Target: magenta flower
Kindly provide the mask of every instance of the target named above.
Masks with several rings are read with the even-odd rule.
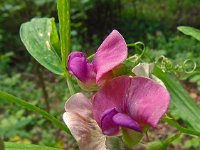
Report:
[[[150,126],[155,127],[162,116],[166,111],[168,107],[170,97],[168,91],[164,87],[150,79],[142,77],[132,77],[122,76],[114,79],[103,87],[100,91],[96,93],[93,99],[93,114],[95,119],[101,128],[104,134],[109,135],[115,135],[119,133],[121,127],[129,128],[137,131],[141,132],[145,126]]]
[[[168,91],[163,86],[152,80],[144,77],[135,77],[121,76],[111,80],[104,86],[93,96],[91,101],[82,94],[76,94],[69,99],[66,103],[65,108],[66,112],[64,114],[63,118],[65,122],[70,129],[75,138],[80,144],[80,148],[86,150],[98,146],[102,148],[102,150],[106,149],[106,145],[105,143],[106,139],[105,135],[110,136],[117,135],[121,135],[121,129],[127,129],[127,131],[133,130],[137,132],[143,132],[144,128],[148,126],[156,127],[156,126],[160,119],[167,110],[169,103],[170,97]]]
[[[79,80],[85,84],[89,86],[93,86],[97,84],[101,84],[106,80],[112,78],[112,70],[120,64],[127,58],[128,52],[125,40],[122,36],[117,30],[113,30],[103,42],[98,49],[94,56],[94,60],[90,63],[82,52],[73,52],[69,55],[68,60],[68,68],[69,72],[73,75]]]

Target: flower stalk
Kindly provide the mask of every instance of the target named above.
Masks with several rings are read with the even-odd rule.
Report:
[[[71,30],[70,26],[71,22],[70,17],[70,0],[58,0],[57,2],[57,6],[59,22],[60,33],[61,49],[62,64],[62,68],[64,73],[64,77],[66,78],[68,87],[71,95],[73,95],[75,92],[74,87],[72,82],[71,77],[67,70],[66,71],[67,62],[67,58],[70,52],[71,45],[70,44],[71,40],[69,39],[71,38],[70,31]]]

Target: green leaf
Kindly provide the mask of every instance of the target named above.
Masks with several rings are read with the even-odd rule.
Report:
[[[192,27],[184,26],[179,26],[177,29],[186,35],[192,36],[194,38],[200,41],[200,30],[197,29]]]
[[[35,145],[31,144],[23,144],[8,142],[4,142],[5,148],[5,150],[60,150],[62,149],[50,147],[44,146]]]
[[[18,98],[14,96],[4,92],[0,91],[0,100],[6,100],[10,102],[15,103],[23,107],[25,107],[25,108],[37,113],[41,115],[45,118],[50,121],[59,128],[68,133],[69,134],[71,134],[69,130],[66,125],[65,125],[62,123],[57,119],[53,116],[45,111],[41,109],[40,108],[28,103],[24,100]]]
[[[27,22],[21,25],[20,31],[20,35],[21,39],[29,53],[42,65],[46,68],[52,72],[56,74],[62,75],[63,73],[61,65],[61,58],[57,55],[58,49],[57,51],[59,40],[58,42],[58,37],[54,21],[53,19],[45,18],[37,18],[33,19],[29,22]],[[52,44],[51,42],[52,39]]]
[[[61,56],[61,47],[59,38],[56,26],[54,19],[52,19],[51,23],[52,21],[52,29],[50,37],[50,42],[53,47],[55,51],[58,55],[60,58]]]
[[[143,133],[138,132],[130,129],[124,129],[123,127],[122,132],[123,133],[122,138],[123,140],[126,145],[131,148],[132,147],[139,143],[141,140],[143,136]]]
[[[166,145],[163,145],[165,144],[161,141],[155,141],[148,143],[146,146],[147,150],[166,150],[167,149]]]
[[[165,73],[163,73],[161,69],[157,67],[156,66],[153,73],[155,75],[163,81],[170,93],[171,98],[170,107],[170,112],[173,116],[175,118],[180,118],[189,124],[191,128],[196,129],[194,130],[199,131],[200,129],[200,108],[189,95],[185,89],[183,88],[181,84],[170,76]]]

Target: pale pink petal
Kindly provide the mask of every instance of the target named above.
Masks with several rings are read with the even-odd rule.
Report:
[[[101,90],[97,92],[93,98],[93,114],[96,121],[100,124],[101,117],[105,110],[109,109],[114,108],[119,112],[124,113],[130,116],[133,120],[137,122],[141,125],[146,124],[150,125],[154,127],[162,116],[167,110],[169,103],[170,97],[168,91],[164,87],[152,80],[144,77],[134,77],[122,76],[113,79],[104,86]]]
[[[96,79],[97,83],[98,83],[102,82],[103,76],[106,75],[107,75],[107,73],[120,64],[127,58],[128,52],[126,43],[124,39],[120,33],[116,30],[113,30],[107,37],[100,46],[97,51],[94,57],[93,63],[96,69],[96,74],[97,72]]]
[[[132,69],[132,72],[137,76],[141,76],[153,79],[155,81],[161,85],[166,88],[164,84],[159,78],[152,74],[152,73],[154,66],[151,62],[151,64],[145,63],[140,63]]]
[[[135,66],[132,70],[133,73],[137,76],[150,77],[151,72],[152,74],[153,68],[153,64],[143,63],[139,63],[139,64]]]
[[[66,124],[70,130],[72,134],[78,143],[79,144],[80,150],[92,150],[96,149],[101,150],[106,150],[106,136],[104,136],[101,132],[101,130],[97,124],[97,123],[92,117],[92,110],[91,112],[92,106],[90,100],[81,93],[78,93],[69,98],[65,105],[65,111],[66,111],[63,115],[63,119]]]

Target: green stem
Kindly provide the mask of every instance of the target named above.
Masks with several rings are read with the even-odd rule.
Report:
[[[163,119],[164,121],[178,129],[181,133],[189,134],[194,135],[200,137],[200,132],[193,130],[185,128],[179,125],[174,119],[167,116],[163,117]]]
[[[0,91],[0,99],[3,99],[8,101],[11,102],[15,103],[30,110],[40,114],[42,116],[53,123],[55,125],[61,129],[69,134],[71,134],[69,130],[66,125],[63,124],[57,119],[56,118],[45,111],[41,109],[40,108],[28,103],[24,100],[21,99],[9,94],[2,91]]]
[[[93,54],[88,57],[86,58],[91,62],[94,57],[95,54]]]
[[[164,141],[165,146],[167,146],[173,142],[175,140],[180,137],[181,133],[179,132],[173,136],[169,138]]]
[[[73,83],[70,76],[68,78],[67,75],[65,75],[65,76],[69,90],[71,96],[72,95],[76,93],[74,87]]]
[[[57,3],[58,14],[59,22],[60,33],[61,49],[62,64],[62,68],[64,73],[64,77],[66,78],[69,90],[70,90],[70,94],[73,95],[75,92],[74,88],[72,83],[70,74],[68,73],[66,69],[67,63],[67,58],[70,52],[70,42],[71,37],[70,32],[70,0],[58,0]]]

